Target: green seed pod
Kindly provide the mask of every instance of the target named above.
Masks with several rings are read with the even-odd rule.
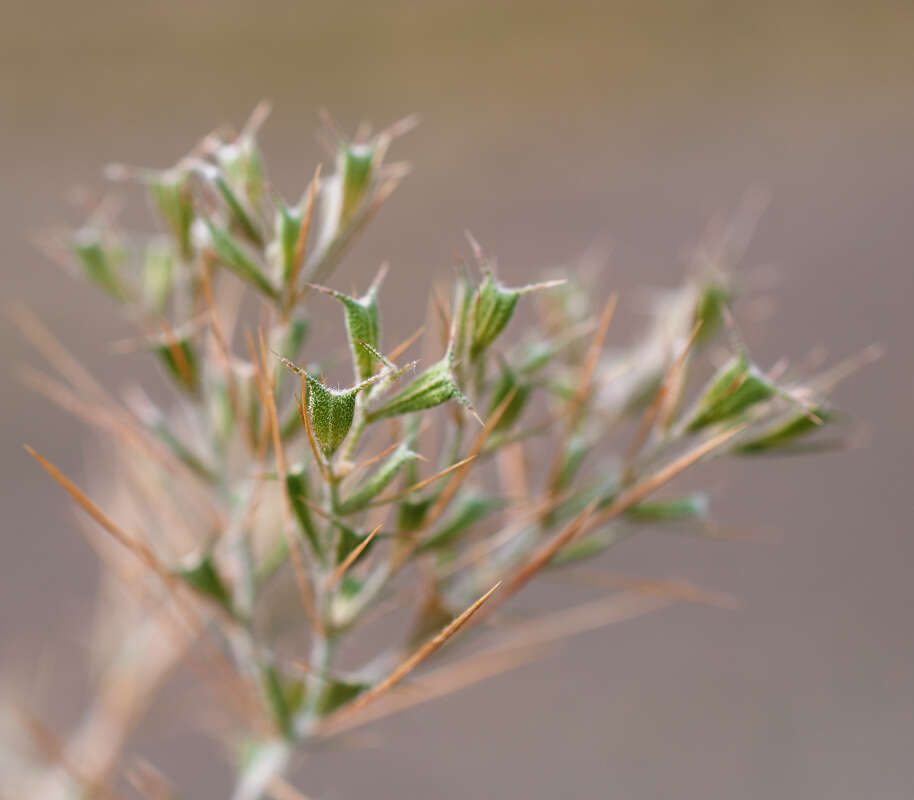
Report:
[[[255,287],[272,299],[279,300],[279,292],[257,264],[228,233],[217,228],[208,220],[204,220],[209,231],[212,243],[222,263],[242,279]]]
[[[723,366],[711,380],[708,387],[700,399],[685,428],[687,432],[695,432],[708,426],[729,420],[741,414],[757,403],[770,399],[776,392],[775,388],[760,371],[750,364],[744,353],[740,354]]]
[[[446,356],[412,381],[411,383],[380,408],[368,413],[365,418],[370,422],[390,417],[432,408],[451,399],[456,399],[462,404],[472,410],[470,403],[460,390],[453,375],[450,354]]]
[[[354,417],[357,390],[352,389],[342,390],[334,390],[326,387],[313,377],[307,376],[307,410],[314,436],[324,455],[330,458],[345,439],[351,427]]]
[[[128,296],[119,278],[120,269],[125,260],[123,251],[118,245],[105,240],[100,232],[92,228],[84,228],[76,233],[73,251],[80,265],[88,278],[115,299],[123,301]]]
[[[400,444],[369,477],[362,482],[357,490],[342,503],[339,508],[339,514],[349,514],[364,508],[387,487],[405,465],[417,458],[417,454],[404,444]]]
[[[506,327],[512,316],[521,292],[503,287],[490,272],[486,272],[483,282],[478,288],[473,301],[469,352],[471,361],[475,361]]]
[[[153,203],[163,222],[177,244],[181,257],[185,260],[190,260],[193,255],[193,249],[191,233],[192,224],[195,216],[189,174],[186,170],[174,169],[163,172],[148,180],[149,187]]]
[[[518,300],[521,295],[547,288],[563,285],[564,281],[551,281],[512,289],[503,286],[488,269],[484,269],[484,279],[473,297],[471,313],[469,357],[471,361],[476,361],[479,357],[495,340],[505,328],[513,315]],[[477,250],[477,257],[481,259],[481,255]]]
[[[155,311],[162,313],[170,296],[173,284],[174,268],[174,258],[171,248],[161,242],[154,242],[146,248],[144,255],[143,272],[143,285],[144,295],[148,303]]]
[[[386,273],[386,268],[382,267],[366,294],[359,298],[353,298],[340,292],[322,287],[314,287],[338,300],[343,304],[346,324],[355,370],[356,380],[365,380],[371,377],[374,372],[375,357],[371,351],[379,348],[379,312],[377,302],[378,289]]]
[[[822,424],[831,420],[834,416],[827,408],[817,407],[809,411],[800,411],[770,427],[758,436],[740,444],[733,448],[734,452],[745,455],[765,453],[790,447],[796,440],[821,428]]]
[[[324,386],[321,382],[287,359],[279,357],[283,364],[306,379],[307,387],[307,413],[315,439],[325,456],[329,458],[335,452],[345,439],[351,427],[354,418],[356,398],[359,392],[376,382],[380,375],[359,383],[345,390],[335,390]]]

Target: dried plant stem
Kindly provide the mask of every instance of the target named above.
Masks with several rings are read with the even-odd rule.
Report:
[[[411,656],[394,669],[389,676],[374,686],[339,713],[347,715],[356,712],[372,703],[399,683],[414,669],[433,654],[458,632],[500,586],[502,582],[498,582],[490,589]]]

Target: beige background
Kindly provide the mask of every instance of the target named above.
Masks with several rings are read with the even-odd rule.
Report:
[[[623,292],[618,337],[637,323],[636,286],[679,280],[682,253],[714,212],[732,206],[750,185],[765,185],[773,198],[748,260],[779,266],[778,314],[747,331],[753,352],[764,365],[824,343],[836,359],[876,340],[889,346],[887,357],[840,388],[837,401],[868,423],[868,445],[851,453],[706,470],[719,519],[775,530],[779,543],[719,544],[646,536],[612,552],[605,566],[638,574],[680,577],[739,595],[744,607],[738,613],[686,606],[571,640],[555,654],[517,673],[372,727],[357,749],[316,753],[298,780],[316,798],[610,797],[615,798],[910,798],[914,792],[914,537],[911,530],[914,385],[911,307],[914,285],[914,7],[909,3],[626,3],[391,2],[380,3],[35,1],[6,5],[0,24],[0,231],[3,299],[24,298],[110,386],[149,364],[109,355],[106,344],[128,332],[109,304],[50,265],[27,241],[33,229],[75,219],[65,200],[72,186],[97,183],[104,161],[165,165],[216,121],[240,122],[261,96],[276,104],[263,141],[279,187],[296,192],[321,152],[315,143],[316,110],[325,106],[350,129],[363,117],[382,124],[412,110],[423,113],[423,126],[395,149],[417,168],[349,259],[339,279],[361,279],[388,257],[394,268],[384,292],[407,312],[392,324],[403,334],[414,326],[409,302],[449,265],[466,226],[495,253],[511,281],[579,254],[595,241],[612,241],[613,257],[603,285]],[[35,678],[30,702],[46,692],[45,715],[62,732],[81,706],[82,637],[97,565],[76,532],[68,504],[20,448],[26,440],[83,480],[91,462],[92,434],[18,386],[10,367],[31,357],[5,319],[0,330],[0,503],[0,643],[4,672]],[[168,691],[130,750],[147,753],[195,799],[225,797],[219,756],[190,733],[170,733],[183,694]]]

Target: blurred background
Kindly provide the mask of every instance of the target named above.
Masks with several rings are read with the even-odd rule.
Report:
[[[113,389],[149,365],[111,352],[110,343],[131,333],[110,303],[51,264],[30,241],[39,229],[81,219],[68,203],[75,186],[100,186],[106,161],[165,166],[221,121],[240,124],[262,97],[275,105],[262,139],[273,178],[286,195],[297,194],[323,153],[314,137],[322,107],[350,131],[363,119],[382,125],[416,110],[423,124],[392,151],[416,167],[339,271],[341,285],[364,281],[384,258],[392,263],[384,301],[404,333],[418,325],[417,301],[450,266],[467,227],[497,258],[509,284],[576,258],[598,243],[611,252],[600,286],[619,290],[621,313],[610,336],[626,337],[638,327],[643,285],[675,285],[683,275],[685,253],[715,213],[734,207],[749,187],[763,186],[772,199],[749,254],[749,265],[775,265],[779,279],[774,317],[743,326],[753,354],[762,365],[824,345],[833,361],[879,341],[887,355],[840,387],[835,400],[865,423],[857,449],[818,457],[750,462],[699,476],[712,487],[717,519],[770,532],[760,543],[714,543],[645,535],[607,554],[606,566],[633,574],[681,578],[740,597],[740,611],[683,606],[574,638],[541,662],[369,727],[354,749],[321,751],[306,760],[297,782],[316,798],[484,797],[743,798],[910,798],[914,783],[914,534],[910,484],[914,462],[914,319],[914,6],[910,3],[488,2],[121,2],[36,0],[6,6],[0,28],[0,232],[4,301],[22,299]],[[84,703],[85,630],[93,605],[96,559],[78,535],[69,502],[21,448],[28,441],[83,485],[90,481],[95,434],[19,385],[13,367],[34,357],[5,317],[0,324],[0,504],[0,662],[54,729],[64,734]],[[223,766],[214,746],[171,724],[183,698],[167,690],[128,750],[149,756],[193,798],[226,797]]]

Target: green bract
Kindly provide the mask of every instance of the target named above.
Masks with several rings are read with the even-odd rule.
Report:
[[[522,413],[533,388],[528,382],[519,380],[516,374],[505,363],[502,367],[499,377],[492,388],[492,396],[489,411],[490,417],[501,404],[507,400],[509,394],[513,393],[495,427],[494,431],[505,431],[513,425]]]
[[[715,284],[710,284],[702,287],[694,312],[694,323],[701,323],[695,339],[696,345],[701,346],[711,341],[717,334],[721,327],[724,317],[724,310],[731,300],[731,294],[725,287]]]
[[[369,477],[362,481],[357,490],[348,497],[339,507],[339,513],[348,514],[363,509],[386,488],[407,463],[417,458],[417,454],[404,444],[400,444]]]
[[[347,225],[362,202],[371,183],[373,163],[376,149],[370,144],[344,144],[339,151],[337,168],[341,178],[341,190],[342,194],[340,210],[339,227],[341,228]]]
[[[143,288],[145,297],[152,308],[160,314],[164,311],[173,287],[174,265],[174,256],[171,248],[160,242],[153,242],[146,248],[143,265]]]
[[[169,339],[155,346],[155,351],[170,374],[182,388],[192,393],[196,393],[199,389],[200,377],[200,370],[197,354],[189,335],[181,335],[173,340]]]
[[[695,432],[709,426],[730,420],[742,414],[756,404],[770,399],[776,394],[776,388],[758,369],[751,365],[746,356],[742,352],[721,368],[711,380],[685,427],[688,432]]]
[[[85,228],[77,233],[73,247],[74,252],[86,276],[94,283],[114,298],[120,300],[126,299],[126,290],[118,276],[125,257],[119,246],[105,240],[100,232],[91,228]]]
[[[641,522],[677,521],[699,518],[707,515],[709,502],[707,496],[703,493],[697,493],[678,498],[643,502],[630,508],[627,513],[628,518]]]
[[[222,263],[234,272],[243,280],[253,286],[272,299],[278,299],[279,293],[272,283],[255,261],[229,233],[218,228],[209,219],[205,221],[213,246]]]
[[[787,448],[795,444],[796,440],[821,428],[824,423],[829,421],[833,415],[831,411],[824,407],[816,407],[809,410],[800,410],[790,415],[755,437],[741,443],[734,448],[735,452],[743,454],[758,454]]]
[[[475,360],[497,337],[506,327],[512,316],[520,295],[520,291],[506,288],[499,283],[490,272],[487,272],[473,300],[470,345],[469,353],[471,360]]]
[[[498,281],[490,270],[484,269],[483,283],[478,287],[472,301],[471,311],[469,355],[471,361],[475,361],[495,340],[508,324],[513,314],[520,296],[532,292],[561,285],[564,281],[552,281],[516,288],[507,288]]]
[[[179,570],[178,576],[197,591],[230,611],[232,610],[232,604],[229,592],[217,571],[210,554],[205,554],[193,563]]]
[[[295,262],[296,248],[304,216],[303,212],[287,206],[279,200],[277,204],[277,212],[275,226],[275,239],[279,246],[282,280],[283,285],[287,286],[295,273],[298,266]]]
[[[220,179],[235,198],[244,198],[254,212],[259,211],[263,199],[264,183],[262,160],[253,136],[244,133],[237,141],[221,145],[215,152],[215,157],[225,178]]]
[[[189,174],[185,169],[174,169],[159,173],[147,180],[154,205],[166,227],[177,244],[180,257],[186,261],[194,255],[191,237],[191,229],[195,216]]]
[[[419,550],[430,550],[442,547],[454,542],[460,535],[494,511],[504,507],[505,503],[502,499],[483,495],[476,492],[467,492],[455,501],[455,507],[437,530],[419,546]]]
[[[386,270],[382,268],[366,294],[359,298],[354,298],[337,291],[323,287],[316,287],[321,291],[337,299],[344,305],[345,321],[357,380],[366,380],[374,374],[375,355],[371,352],[379,347],[379,314],[377,300],[378,291]]]
[[[434,407],[451,399],[455,399],[468,408],[472,408],[469,401],[461,391],[453,374],[451,357],[447,355],[438,362],[430,367],[390,400],[379,408],[368,413],[367,418],[370,422],[389,417],[420,411]]]

